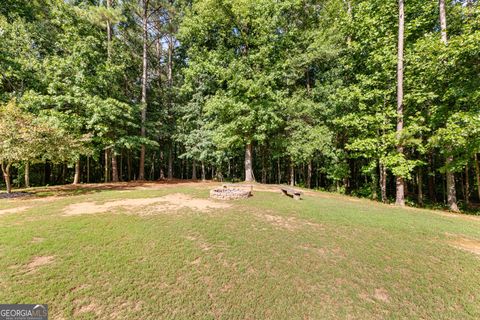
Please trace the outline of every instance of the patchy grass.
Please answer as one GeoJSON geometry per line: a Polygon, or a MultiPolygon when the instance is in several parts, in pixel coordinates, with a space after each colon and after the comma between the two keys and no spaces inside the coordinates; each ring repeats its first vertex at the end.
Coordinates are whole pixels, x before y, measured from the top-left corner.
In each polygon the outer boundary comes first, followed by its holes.
{"type": "Polygon", "coordinates": [[[480,282],[478,278],[480,259],[477,250],[480,243],[480,219],[416,209],[401,209],[368,201],[317,192],[307,192],[302,201],[295,201],[267,187],[257,185],[252,198],[225,203],[208,199],[208,189],[215,184],[162,184],[93,186],[60,189],[56,188],[37,190],[34,197],[0,200],[0,261],[0,300],[4,303],[48,303],[52,319],[315,319],[435,318],[440,319],[480,319],[480,282]],[[82,213],[80,203],[88,203],[87,212],[82,213]],[[70,207],[75,209],[75,215],[67,214],[70,207]]]}

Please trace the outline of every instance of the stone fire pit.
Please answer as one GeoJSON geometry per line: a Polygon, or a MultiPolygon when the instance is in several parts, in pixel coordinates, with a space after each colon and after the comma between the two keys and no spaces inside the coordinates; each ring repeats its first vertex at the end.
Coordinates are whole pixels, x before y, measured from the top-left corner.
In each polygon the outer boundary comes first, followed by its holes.
{"type": "Polygon", "coordinates": [[[242,199],[247,198],[251,196],[251,192],[252,191],[239,188],[218,188],[210,190],[210,197],[213,198],[223,200],[227,200],[242,199]]]}

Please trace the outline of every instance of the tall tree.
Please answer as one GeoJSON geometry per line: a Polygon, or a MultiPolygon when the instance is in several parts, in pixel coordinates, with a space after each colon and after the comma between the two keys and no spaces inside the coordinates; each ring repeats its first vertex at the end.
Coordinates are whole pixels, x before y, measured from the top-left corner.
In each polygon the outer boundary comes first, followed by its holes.
{"type": "MultiPolygon", "coordinates": [[[[404,89],[403,85],[404,69],[404,27],[405,21],[404,0],[399,0],[398,3],[399,7],[398,20],[398,44],[397,67],[397,124],[396,128],[397,142],[397,151],[399,155],[403,156],[404,150],[402,143],[401,137],[404,125],[404,100],[403,102],[404,95],[403,91],[404,89]]],[[[403,206],[405,205],[404,177],[397,174],[396,181],[396,205],[403,206]]]]}
{"type": "MultiPolygon", "coordinates": [[[[148,43],[149,39],[148,35],[149,23],[148,25],[149,15],[149,8],[150,0],[140,0],[142,11],[142,65],[141,88],[141,137],[144,138],[146,137],[147,104],[147,93],[148,71],[148,43]]],[[[139,171],[138,180],[145,180],[145,155],[146,149],[145,144],[142,144],[141,147],[139,163],[139,171]]]]}
{"type": "MultiPolygon", "coordinates": [[[[455,180],[454,172],[452,172],[451,165],[454,159],[452,154],[448,154],[446,160],[445,171],[447,186],[447,202],[449,207],[451,211],[458,212],[459,210],[457,203],[456,195],[456,191],[455,180]]],[[[442,43],[446,46],[448,45],[447,28],[447,22],[446,13],[445,0],[439,0],[440,23],[441,29],[441,39],[442,43]]],[[[452,147],[447,147],[447,153],[451,148],[452,147]]]]}

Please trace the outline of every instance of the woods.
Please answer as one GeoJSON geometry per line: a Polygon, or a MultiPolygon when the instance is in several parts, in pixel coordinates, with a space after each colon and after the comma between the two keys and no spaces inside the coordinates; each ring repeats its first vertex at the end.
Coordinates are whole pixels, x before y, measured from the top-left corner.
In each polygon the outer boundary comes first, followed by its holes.
{"type": "Polygon", "coordinates": [[[183,0],[5,0],[0,6],[0,160],[6,189],[54,184],[170,179],[209,179],[289,184],[344,193],[404,205],[448,207],[452,212],[474,208],[480,201],[480,175],[478,154],[480,150],[480,10],[478,1],[470,0],[281,0],[183,0]]]}

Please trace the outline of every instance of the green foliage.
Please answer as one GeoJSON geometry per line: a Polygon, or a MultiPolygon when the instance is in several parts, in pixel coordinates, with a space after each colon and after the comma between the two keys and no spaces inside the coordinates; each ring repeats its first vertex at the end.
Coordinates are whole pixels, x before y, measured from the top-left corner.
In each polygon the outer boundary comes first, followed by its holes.
{"type": "Polygon", "coordinates": [[[88,136],[81,137],[72,135],[69,131],[61,127],[62,123],[57,118],[35,117],[31,114],[21,109],[14,100],[0,107],[0,162],[10,164],[22,161],[28,161],[33,162],[47,159],[60,162],[68,161],[72,161],[81,154],[89,154],[89,150],[87,146],[89,140],[88,136]]]}
{"type": "MultiPolygon", "coordinates": [[[[444,172],[456,172],[458,182],[473,184],[473,158],[479,152],[480,76],[480,13],[478,1],[447,1],[448,46],[440,41],[438,0],[410,0],[405,7],[404,127],[400,133],[396,128],[398,0],[205,0],[183,1],[149,0],[147,8],[144,1],[107,1],[5,0],[0,11],[0,101],[5,104],[15,98],[22,117],[41,127],[55,128],[56,142],[66,135],[65,151],[43,149],[35,154],[26,144],[10,145],[14,154],[31,154],[31,160],[55,159],[70,164],[88,154],[95,155],[95,174],[109,170],[104,158],[97,158],[101,152],[128,158],[128,171],[137,170],[134,161],[141,146],[146,146],[147,169],[154,178],[156,170],[165,166],[164,154],[174,157],[168,164],[177,177],[189,175],[184,159],[194,160],[219,173],[227,163],[232,178],[239,178],[246,145],[253,145],[253,168],[262,170],[262,180],[279,183],[288,182],[292,165],[296,183],[338,190],[376,197],[377,183],[389,189],[393,176],[403,177],[412,191],[428,181],[431,200],[438,200],[444,172]],[[145,52],[147,69],[146,104],[142,103],[142,69],[145,52]],[[143,39],[144,7],[147,26],[144,53],[143,39]],[[147,114],[146,122],[140,116],[144,106],[147,114]],[[379,179],[383,169],[387,170],[386,179],[379,179]]],[[[465,190],[466,199],[473,191],[465,190]]]]}

